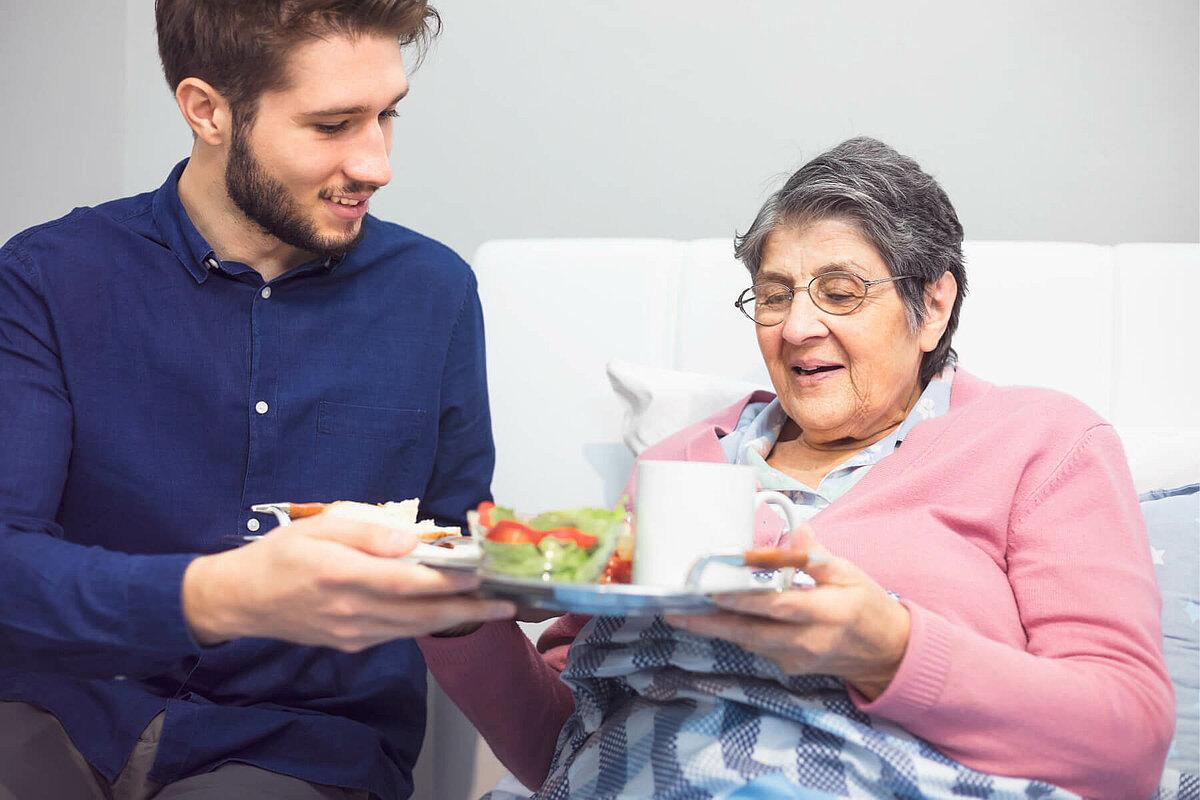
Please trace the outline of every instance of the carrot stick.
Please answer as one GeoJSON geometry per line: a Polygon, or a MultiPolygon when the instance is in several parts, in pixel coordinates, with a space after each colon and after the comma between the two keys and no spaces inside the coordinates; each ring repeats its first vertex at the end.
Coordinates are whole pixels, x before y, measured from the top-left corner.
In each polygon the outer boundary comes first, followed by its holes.
{"type": "Polygon", "coordinates": [[[774,549],[764,548],[745,551],[745,566],[763,569],[776,569],[790,567],[803,569],[808,563],[808,554],[787,549],[774,549]]]}

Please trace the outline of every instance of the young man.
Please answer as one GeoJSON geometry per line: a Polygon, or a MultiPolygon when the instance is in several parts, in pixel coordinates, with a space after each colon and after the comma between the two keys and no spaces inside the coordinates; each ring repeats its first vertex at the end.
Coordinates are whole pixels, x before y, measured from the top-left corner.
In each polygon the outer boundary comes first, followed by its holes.
{"type": "Polygon", "coordinates": [[[0,798],[407,797],[424,727],[425,666],[410,637],[513,613],[511,605],[472,598],[476,579],[396,560],[416,543],[381,527],[316,516],[276,530],[243,548],[232,545],[275,524],[250,508],[257,503],[346,499],[373,502],[421,497],[421,516],[460,525],[465,510],[488,498],[493,465],[480,308],[470,268],[441,244],[367,215],[371,195],[389,182],[393,116],[408,87],[400,49],[435,35],[439,19],[423,0],[233,2],[229,0],[157,0],[158,34],[165,74],[194,137],[193,153],[153,192],[85,209],[15,236],[0,255],[0,798]]]}

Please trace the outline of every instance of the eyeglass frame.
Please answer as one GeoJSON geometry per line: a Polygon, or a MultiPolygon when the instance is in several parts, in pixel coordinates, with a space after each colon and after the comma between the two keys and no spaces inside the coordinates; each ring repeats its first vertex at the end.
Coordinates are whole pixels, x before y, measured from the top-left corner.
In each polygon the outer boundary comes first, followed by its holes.
{"type": "MultiPolygon", "coordinates": [[[[846,270],[834,270],[816,275],[804,286],[804,290],[815,307],[824,313],[836,316],[844,316],[853,313],[859,309],[865,301],[871,287],[878,284],[888,283],[909,278],[923,278],[918,275],[905,275],[873,280],[868,280],[857,274],[846,270]],[[864,284],[863,294],[855,308],[840,312],[831,311],[821,306],[811,294],[811,286],[817,281],[832,275],[847,275],[855,278],[864,284]]],[[[786,320],[786,315],[776,323],[764,323],[757,320],[753,315],[746,311],[743,298],[746,293],[760,286],[778,286],[787,290],[792,296],[793,302],[799,286],[790,287],[786,284],[775,281],[766,282],[753,284],[740,293],[734,304],[745,316],[757,325],[771,327],[781,324],[786,320]]]]}

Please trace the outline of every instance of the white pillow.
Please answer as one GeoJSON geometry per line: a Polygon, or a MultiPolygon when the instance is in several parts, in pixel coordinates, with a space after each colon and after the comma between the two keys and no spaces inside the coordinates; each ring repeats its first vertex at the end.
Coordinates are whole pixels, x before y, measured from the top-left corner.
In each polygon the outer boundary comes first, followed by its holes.
{"type": "MultiPolygon", "coordinates": [[[[625,407],[622,430],[623,439],[635,456],[648,446],[728,406],[756,389],[771,389],[767,386],[720,376],[680,371],[615,359],[608,362],[606,371],[610,382],[625,407]]],[[[1118,428],[1138,493],[1181,486],[1200,481],[1200,427],[1179,428],[1124,426],[1118,428]]]]}
{"type": "Polygon", "coordinates": [[[685,372],[614,359],[605,366],[610,383],[625,407],[622,428],[622,438],[636,457],[647,447],[688,426],[727,407],[755,390],[771,387],[719,376],[685,372]]]}

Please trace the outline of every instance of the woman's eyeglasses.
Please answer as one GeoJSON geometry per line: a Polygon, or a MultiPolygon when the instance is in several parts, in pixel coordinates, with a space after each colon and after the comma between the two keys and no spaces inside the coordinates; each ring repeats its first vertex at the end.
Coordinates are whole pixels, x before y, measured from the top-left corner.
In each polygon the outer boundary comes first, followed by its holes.
{"type": "MultiPolygon", "coordinates": [[[[852,313],[862,305],[871,286],[919,276],[905,275],[870,281],[850,272],[833,271],[816,276],[804,287],[815,306],[824,312],[835,315],[844,315],[852,313]]],[[[734,304],[749,318],[759,325],[774,326],[784,321],[790,312],[794,295],[801,287],[794,288],[781,283],[768,282],[753,285],[742,292],[734,304]]]]}

